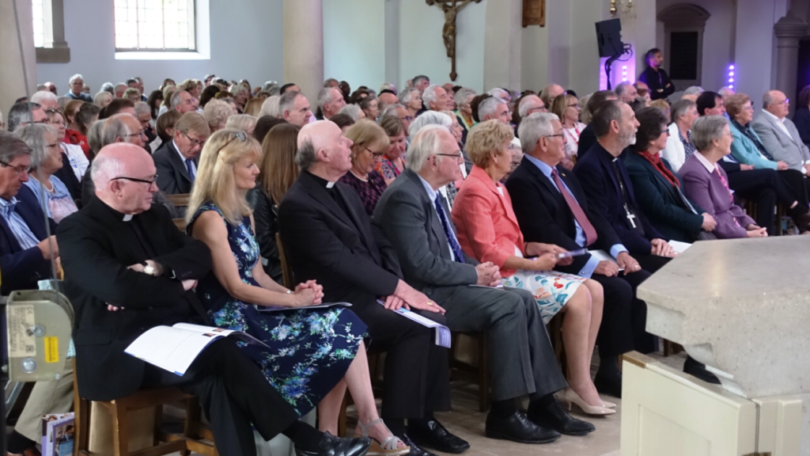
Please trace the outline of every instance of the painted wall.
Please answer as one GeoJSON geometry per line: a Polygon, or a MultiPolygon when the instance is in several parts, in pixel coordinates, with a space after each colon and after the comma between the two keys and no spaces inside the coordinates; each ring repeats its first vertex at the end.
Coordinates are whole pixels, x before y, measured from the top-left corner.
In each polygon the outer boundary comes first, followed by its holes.
{"type": "Polygon", "coordinates": [[[179,82],[188,78],[201,78],[212,72],[226,79],[247,79],[254,85],[270,80],[282,81],[282,0],[242,0],[229,2],[210,0],[210,60],[116,60],[114,48],[113,2],[108,0],[66,0],[65,27],[66,40],[71,50],[71,62],[66,64],[37,64],[38,82],[52,81],[57,85],[60,94],[67,92],[69,76],[81,72],[95,94],[104,82],[118,83],[135,76],[142,76],[148,91],[159,87],[165,77],[170,77],[179,82]]]}
{"type": "Polygon", "coordinates": [[[324,56],[324,72],[325,78],[331,77],[349,82],[353,90],[363,84],[377,91],[386,77],[385,2],[378,0],[323,0],[324,56]]]}

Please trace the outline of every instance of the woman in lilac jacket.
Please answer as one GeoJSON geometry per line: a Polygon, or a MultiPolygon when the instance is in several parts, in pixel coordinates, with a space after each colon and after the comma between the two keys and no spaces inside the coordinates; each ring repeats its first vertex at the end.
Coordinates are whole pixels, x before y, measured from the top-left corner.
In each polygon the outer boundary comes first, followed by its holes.
{"type": "Polygon", "coordinates": [[[687,197],[714,217],[717,223],[714,233],[719,239],[754,237],[767,237],[767,230],[758,226],[734,201],[733,193],[729,190],[727,174],[716,163],[730,153],[733,139],[728,122],[723,116],[707,116],[699,118],[692,126],[692,139],[698,151],[692,155],[679,170],[684,186],[683,190],[687,197]]]}

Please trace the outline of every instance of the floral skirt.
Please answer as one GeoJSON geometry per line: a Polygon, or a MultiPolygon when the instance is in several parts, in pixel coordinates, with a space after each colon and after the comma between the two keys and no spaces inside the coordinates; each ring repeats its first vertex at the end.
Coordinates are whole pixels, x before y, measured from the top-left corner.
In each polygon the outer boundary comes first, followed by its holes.
{"type": "Polygon", "coordinates": [[[308,310],[302,309],[269,313],[258,312],[256,306],[232,301],[211,315],[216,326],[245,332],[267,344],[271,349],[239,342],[239,346],[258,364],[267,380],[301,416],[313,409],[337,384],[344,376],[356,354],[367,328],[360,318],[350,310],[342,308],[308,310]]]}
{"type": "Polygon", "coordinates": [[[578,276],[551,271],[534,271],[518,270],[512,275],[502,280],[503,287],[519,288],[529,291],[533,294],[540,309],[544,324],[548,323],[562,308],[579,287],[586,279],[578,276]]]}

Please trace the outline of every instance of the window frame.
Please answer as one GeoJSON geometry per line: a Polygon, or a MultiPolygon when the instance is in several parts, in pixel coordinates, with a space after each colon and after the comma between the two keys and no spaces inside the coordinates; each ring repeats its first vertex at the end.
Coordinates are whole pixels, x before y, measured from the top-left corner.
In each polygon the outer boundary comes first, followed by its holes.
{"type": "MultiPolygon", "coordinates": [[[[65,39],[64,12],[64,0],[42,0],[44,14],[50,9],[50,24],[48,24],[48,19],[46,16],[43,33],[45,40],[45,46],[35,48],[36,58],[36,63],[69,63],[71,55],[69,46],[65,39]]],[[[31,4],[33,14],[33,1],[31,4]]]]}
{"type": "MultiPolygon", "coordinates": [[[[115,45],[114,50],[117,59],[119,53],[123,54],[128,53],[147,53],[151,54],[166,53],[198,53],[199,46],[198,29],[199,24],[198,9],[198,0],[186,0],[192,9],[192,16],[189,24],[191,28],[191,32],[194,48],[120,48],[115,45]]],[[[115,5],[113,5],[113,22],[114,44],[117,40],[117,36],[115,14],[115,5]]],[[[165,42],[165,21],[163,24],[164,44],[165,42]]],[[[139,5],[136,2],[136,11],[139,5]]],[[[143,0],[133,0],[139,2],[143,0]]],[[[164,10],[164,18],[165,16],[165,8],[164,10]]],[[[137,28],[137,19],[136,26],[137,28]]]]}

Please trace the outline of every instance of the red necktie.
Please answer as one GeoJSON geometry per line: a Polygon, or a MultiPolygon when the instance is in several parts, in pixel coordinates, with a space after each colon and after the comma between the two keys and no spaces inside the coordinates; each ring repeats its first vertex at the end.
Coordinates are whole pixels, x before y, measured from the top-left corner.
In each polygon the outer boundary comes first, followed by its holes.
{"type": "Polygon", "coordinates": [[[552,177],[555,183],[565,200],[575,219],[583,230],[586,237],[586,247],[596,242],[598,238],[598,235],[595,229],[588,219],[581,207],[576,200],[567,190],[565,186],[559,177],[556,169],[552,169],[552,177]]]}

